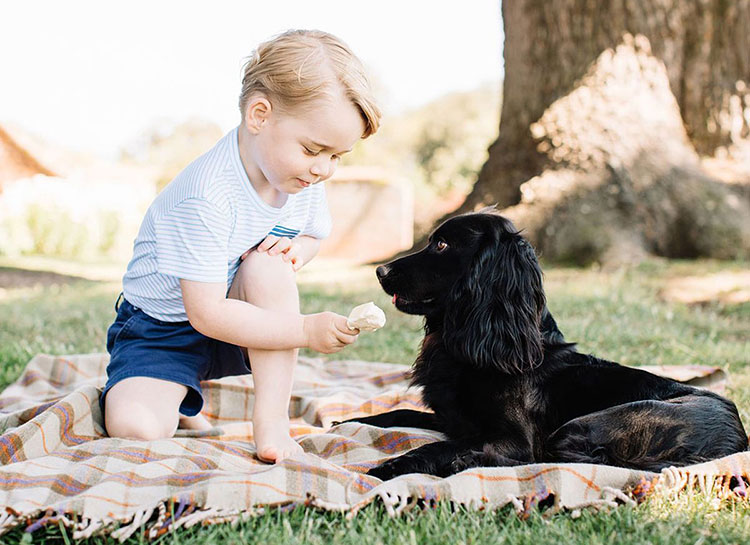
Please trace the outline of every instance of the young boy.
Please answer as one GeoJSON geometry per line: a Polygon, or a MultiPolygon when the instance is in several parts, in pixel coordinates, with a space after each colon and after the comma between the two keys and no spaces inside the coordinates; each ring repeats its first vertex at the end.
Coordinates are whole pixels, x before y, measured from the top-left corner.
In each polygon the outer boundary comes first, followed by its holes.
{"type": "Polygon", "coordinates": [[[345,317],[329,312],[301,316],[294,273],[317,254],[319,243],[331,230],[323,183],[333,174],[339,160],[359,140],[376,132],[381,114],[373,100],[362,65],[343,42],[320,31],[290,31],[260,45],[245,66],[240,104],[243,121],[211,150],[194,161],[169,184],[148,209],[134,246],[134,254],[123,280],[123,290],[116,320],[108,330],[107,347],[111,357],[101,401],[109,436],[148,439],[171,437],[178,426],[202,430],[211,427],[199,413],[203,404],[200,380],[253,372],[255,388],[253,419],[256,449],[260,459],[276,462],[302,450],[289,434],[288,408],[298,349],[304,346],[323,353],[335,353],[356,340],[358,331],[347,328],[345,317]]]}

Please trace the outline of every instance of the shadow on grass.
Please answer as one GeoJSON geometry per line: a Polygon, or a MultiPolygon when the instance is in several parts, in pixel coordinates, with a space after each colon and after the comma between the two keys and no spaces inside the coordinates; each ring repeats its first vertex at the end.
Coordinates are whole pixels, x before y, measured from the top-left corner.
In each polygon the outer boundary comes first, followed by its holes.
{"type": "Polygon", "coordinates": [[[84,283],[95,284],[99,282],[77,276],[69,275],[46,271],[41,271],[10,267],[0,267],[0,288],[6,289],[27,288],[40,286],[63,285],[69,285],[75,283],[84,283]]]}

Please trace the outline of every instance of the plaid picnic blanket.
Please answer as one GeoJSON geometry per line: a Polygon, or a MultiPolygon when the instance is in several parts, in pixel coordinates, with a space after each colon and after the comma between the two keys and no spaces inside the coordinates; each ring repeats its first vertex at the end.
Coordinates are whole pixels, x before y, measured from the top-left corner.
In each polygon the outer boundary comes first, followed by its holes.
{"type": "MultiPolygon", "coordinates": [[[[293,418],[292,433],[305,449],[304,455],[271,466],[256,459],[252,439],[253,377],[234,377],[203,383],[206,402],[204,413],[216,427],[208,432],[179,431],[173,439],[145,442],[106,438],[98,402],[108,356],[101,354],[65,356],[37,355],[19,379],[0,395],[0,522],[0,532],[23,523],[30,532],[48,523],[66,524],[77,539],[104,532],[123,540],[143,526],[151,538],[176,527],[227,521],[250,516],[265,508],[303,504],[353,514],[376,498],[383,501],[389,513],[396,515],[416,504],[448,500],[481,509],[493,509],[511,502],[521,514],[543,501],[556,509],[632,503],[658,486],[674,489],[717,484],[724,493],[745,493],[743,477],[750,471],[750,457],[744,453],[692,467],[666,470],[660,474],[611,467],[581,464],[536,464],[511,468],[475,468],[444,479],[426,475],[405,475],[386,483],[362,473],[380,461],[442,437],[436,432],[407,428],[381,429],[359,424],[330,425],[334,421],[400,408],[423,409],[418,390],[408,388],[409,366],[359,361],[329,361],[301,357],[296,372],[290,414],[293,418]]],[[[653,369],[658,372],[682,373],[682,380],[714,380],[713,387],[721,387],[723,373],[712,368],[653,369]]]]}

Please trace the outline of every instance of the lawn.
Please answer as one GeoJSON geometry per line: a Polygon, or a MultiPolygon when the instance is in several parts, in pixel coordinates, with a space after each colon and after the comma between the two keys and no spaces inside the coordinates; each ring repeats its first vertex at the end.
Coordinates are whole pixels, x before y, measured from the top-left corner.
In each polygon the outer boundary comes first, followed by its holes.
{"type": "MultiPolygon", "coordinates": [[[[750,501],[733,500],[719,504],[709,495],[683,493],[674,498],[652,498],[637,507],[622,507],[607,512],[583,511],[580,515],[536,513],[522,521],[509,507],[495,512],[474,512],[444,504],[426,511],[413,511],[398,519],[390,519],[379,505],[371,505],[349,521],[343,515],[300,508],[290,512],[272,511],[238,524],[177,531],[159,538],[158,543],[357,543],[412,544],[421,543],[545,543],[618,544],[746,543],[750,538],[750,501]]],[[[702,364],[719,366],[730,374],[728,396],[735,400],[746,425],[750,425],[750,304],[712,302],[693,306],[664,300],[660,294],[676,278],[746,270],[745,263],[653,261],[632,268],[611,272],[588,269],[544,268],[548,303],[567,339],[579,342],[579,349],[627,364],[702,364]]],[[[107,269],[93,281],[75,276],[93,269],[69,264],[0,260],[0,388],[14,381],[30,358],[39,352],[63,354],[103,351],[106,328],[114,315],[113,304],[120,287],[107,269]],[[19,271],[26,266],[51,269],[65,274],[19,271]]],[[[388,326],[376,335],[362,335],[356,345],[332,357],[411,363],[421,339],[421,320],[394,312],[386,295],[380,292],[370,267],[349,268],[335,264],[322,264],[301,274],[302,311],[311,312],[327,309],[346,314],[354,305],[371,300],[387,311],[388,326]]],[[[65,543],[73,541],[64,530],[49,527],[33,533],[33,543],[65,543]]],[[[0,543],[32,542],[32,537],[17,530],[0,537],[0,543]]],[[[144,539],[136,534],[126,543],[140,543],[144,539]]],[[[103,538],[92,538],[89,542],[108,542],[103,538]]]]}

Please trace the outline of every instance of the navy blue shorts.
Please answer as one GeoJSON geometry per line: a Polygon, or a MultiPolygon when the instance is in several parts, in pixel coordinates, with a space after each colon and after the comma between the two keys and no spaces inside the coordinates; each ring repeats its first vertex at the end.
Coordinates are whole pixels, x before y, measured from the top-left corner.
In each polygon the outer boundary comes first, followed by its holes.
{"type": "Polygon", "coordinates": [[[246,358],[246,351],[238,346],[207,337],[194,329],[188,321],[178,322],[165,322],[152,317],[130,303],[120,296],[116,304],[117,316],[107,333],[107,349],[110,355],[110,361],[106,370],[108,379],[100,400],[100,405],[104,413],[104,399],[109,389],[121,380],[131,377],[150,377],[186,385],[188,391],[179,409],[180,413],[186,416],[193,416],[199,413],[203,405],[200,381],[250,373],[249,363],[246,358]]]}

